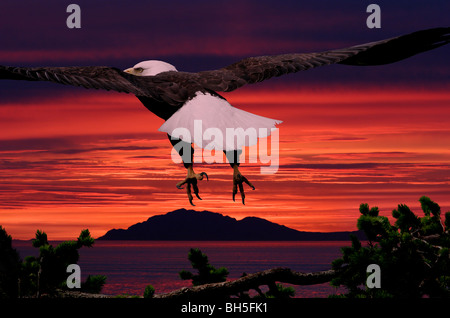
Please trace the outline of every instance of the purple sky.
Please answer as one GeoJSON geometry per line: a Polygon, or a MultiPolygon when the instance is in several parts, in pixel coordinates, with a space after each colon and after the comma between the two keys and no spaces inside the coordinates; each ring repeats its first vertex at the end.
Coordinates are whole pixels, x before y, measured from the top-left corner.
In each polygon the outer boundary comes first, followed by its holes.
{"type": "MultiPolygon", "coordinates": [[[[240,218],[253,214],[300,230],[354,230],[360,202],[379,206],[386,216],[400,202],[418,207],[419,196],[429,195],[447,210],[450,206],[449,193],[450,132],[449,127],[449,46],[392,65],[375,67],[355,67],[335,65],[286,76],[243,88],[226,96],[234,106],[265,116],[285,120],[280,129],[280,170],[276,176],[261,176],[257,165],[248,165],[243,169],[258,191],[249,192],[246,207],[231,201],[230,167],[206,167],[213,178],[199,187],[205,199],[197,207],[240,218]]],[[[0,7],[0,65],[30,66],[107,65],[126,68],[146,59],[161,59],[173,64],[181,71],[195,71],[218,68],[247,56],[327,50],[375,41],[433,27],[449,26],[450,1],[446,0],[420,1],[373,1],[381,6],[382,29],[366,28],[366,7],[371,1],[328,0],[324,1],[156,1],[2,0],[0,7]],[[81,6],[81,29],[66,28],[67,6],[74,2],[81,6]]],[[[165,135],[156,132],[162,122],[149,112],[132,96],[67,87],[50,83],[0,81],[0,221],[15,238],[30,238],[38,227],[58,238],[72,237],[87,226],[96,236],[113,227],[123,227],[147,219],[150,215],[188,206],[186,195],[173,186],[186,175],[184,169],[170,162],[170,146],[165,135]]]]}

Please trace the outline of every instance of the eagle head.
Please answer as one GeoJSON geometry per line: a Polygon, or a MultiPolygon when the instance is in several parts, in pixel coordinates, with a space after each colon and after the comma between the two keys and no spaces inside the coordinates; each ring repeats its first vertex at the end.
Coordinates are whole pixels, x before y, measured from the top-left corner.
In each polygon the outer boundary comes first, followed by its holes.
{"type": "Polygon", "coordinates": [[[137,76],[153,76],[163,72],[173,71],[177,71],[175,67],[172,65],[168,63],[162,61],[156,60],[147,60],[149,61],[144,61],[137,64],[131,68],[124,70],[124,72],[137,76]]]}

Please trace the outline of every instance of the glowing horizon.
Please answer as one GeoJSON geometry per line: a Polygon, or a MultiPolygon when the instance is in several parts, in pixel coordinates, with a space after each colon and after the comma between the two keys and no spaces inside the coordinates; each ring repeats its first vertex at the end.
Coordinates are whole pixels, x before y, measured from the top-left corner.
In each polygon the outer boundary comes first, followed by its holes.
{"type": "MultiPolygon", "coordinates": [[[[279,127],[279,169],[276,175],[260,175],[260,163],[243,164],[241,171],[256,187],[255,192],[246,187],[246,206],[232,200],[232,171],[228,165],[196,164],[196,171],[206,171],[211,178],[199,184],[202,201],[195,200],[196,210],[208,210],[241,219],[247,216],[256,216],[302,231],[334,231],[355,230],[361,202],[380,207],[381,215],[390,215],[400,202],[420,214],[419,197],[426,195],[439,204],[444,212],[450,210],[450,107],[448,45],[393,64],[373,67],[329,66],[280,77],[223,94],[232,105],[255,114],[284,121],[279,127]]],[[[50,83],[0,80],[0,223],[14,239],[31,239],[38,228],[45,231],[51,239],[72,239],[87,227],[95,238],[112,228],[124,228],[153,216],[181,208],[192,208],[184,191],[176,189],[175,184],[185,178],[185,168],[171,161],[171,147],[166,135],[157,131],[164,121],[151,113],[132,95],[70,87],[50,83]]],[[[223,67],[249,56],[310,52],[342,48],[375,41],[430,28],[448,26],[449,1],[428,2],[412,0],[407,3],[379,0],[382,11],[382,29],[370,29],[366,27],[367,4],[350,1],[258,1],[196,2],[112,1],[108,3],[78,0],[82,10],[81,29],[67,29],[67,4],[58,0],[34,1],[2,2],[0,65],[37,66],[108,65],[124,69],[144,60],[159,59],[174,64],[179,71],[194,72],[223,67]]]]}
{"type": "Polygon", "coordinates": [[[1,108],[1,124],[6,133],[0,139],[0,150],[4,172],[4,182],[0,188],[2,224],[14,239],[30,239],[37,229],[45,230],[52,239],[74,238],[82,228],[89,228],[95,238],[112,228],[126,228],[151,216],[182,208],[213,211],[239,219],[249,216],[257,216],[302,231],[332,231],[355,230],[359,203],[380,207],[382,215],[388,215],[401,202],[417,210],[419,196],[428,195],[445,209],[450,207],[448,196],[449,175],[446,171],[450,157],[450,132],[445,119],[450,117],[450,95],[444,90],[383,90],[323,89],[320,95],[314,87],[299,91],[293,89],[280,92],[269,90],[242,90],[225,96],[233,105],[261,115],[284,120],[280,127],[280,167],[276,175],[260,175],[260,164],[243,164],[241,171],[256,185],[256,192],[246,188],[246,207],[231,200],[231,170],[227,164],[196,164],[196,171],[207,171],[211,180],[200,182],[200,191],[203,201],[195,200],[196,208],[190,206],[184,191],[175,189],[175,184],[185,176],[183,165],[173,163],[170,156],[171,147],[166,135],[157,132],[161,120],[146,110],[133,96],[89,91],[64,94],[53,99],[10,102],[1,108]]]}

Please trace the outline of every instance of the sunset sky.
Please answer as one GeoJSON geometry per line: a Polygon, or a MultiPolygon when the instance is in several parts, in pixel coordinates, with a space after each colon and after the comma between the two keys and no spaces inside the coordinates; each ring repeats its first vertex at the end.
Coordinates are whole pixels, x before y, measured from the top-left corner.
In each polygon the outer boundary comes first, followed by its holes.
{"type": "MultiPolygon", "coordinates": [[[[0,81],[0,223],[15,239],[30,239],[37,229],[45,230],[51,239],[72,239],[87,227],[95,238],[112,228],[124,228],[153,216],[181,208],[213,211],[239,219],[249,216],[258,216],[302,231],[332,231],[355,230],[360,202],[379,207],[382,215],[389,216],[398,203],[408,204],[414,211],[420,212],[419,197],[426,195],[439,204],[445,213],[450,207],[450,45],[392,65],[374,67],[328,66],[275,79],[223,94],[232,105],[262,116],[284,120],[279,127],[279,168],[276,174],[260,174],[261,162],[242,164],[241,172],[256,186],[255,192],[246,187],[246,205],[232,201],[232,169],[226,164],[196,164],[196,172],[207,171],[210,180],[199,183],[201,201],[195,200],[196,207],[190,207],[185,191],[176,189],[175,184],[186,177],[186,169],[171,160],[171,146],[165,134],[157,131],[163,121],[150,112],[132,95],[70,87],[40,82],[0,81]]],[[[432,27],[449,26],[450,2],[446,0],[422,1],[375,1],[382,9],[382,29],[368,29],[366,23],[368,1],[333,0],[321,1],[96,1],[26,0],[18,2],[6,0],[0,4],[0,65],[31,66],[107,65],[125,69],[143,60],[156,59],[167,61],[183,71],[199,71],[222,67],[248,56],[321,51],[370,42],[432,27]],[[74,2],[81,6],[81,29],[68,29],[66,7],[74,2]]]]}

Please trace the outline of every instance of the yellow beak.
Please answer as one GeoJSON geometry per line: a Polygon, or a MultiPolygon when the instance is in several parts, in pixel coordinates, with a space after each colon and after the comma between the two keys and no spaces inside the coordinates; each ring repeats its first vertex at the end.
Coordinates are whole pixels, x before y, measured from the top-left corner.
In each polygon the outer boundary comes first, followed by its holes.
{"type": "Polygon", "coordinates": [[[125,69],[123,72],[127,73],[135,75],[134,74],[134,69],[132,68],[127,68],[129,69],[125,69]]]}

